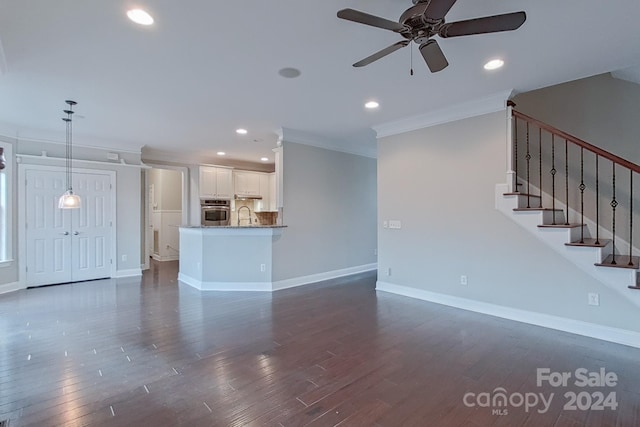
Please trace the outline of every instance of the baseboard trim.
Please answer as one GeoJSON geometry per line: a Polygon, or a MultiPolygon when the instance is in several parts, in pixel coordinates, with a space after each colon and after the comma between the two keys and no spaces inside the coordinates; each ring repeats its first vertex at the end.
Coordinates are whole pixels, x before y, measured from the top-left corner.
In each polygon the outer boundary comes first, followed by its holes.
{"type": "Polygon", "coordinates": [[[201,281],[185,274],[179,272],[178,280],[190,286],[202,291],[228,291],[251,292],[270,292],[272,289],[271,282],[211,282],[201,281]]]}
{"type": "Polygon", "coordinates": [[[0,294],[12,292],[23,289],[25,288],[21,286],[19,282],[11,282],[13,283],[9,283],[0,285],[0,294]]]}
{"type": "Polygon", "coordinates": [[[363,265],[351,267],[304,276],[297,277],[278,281],[272,283],[272,288],[274,291],[286,289],[332,279],[370,271],[377,270],[377,263],[372,263],[363,265]]]}
{"type": "Polygon", "coordinates": [[[310,275],[297,277],[274,282],[208,282],[199,280],[185,274],[179,272],[178,280],[194,288],[204,291],[249,291],[270,292],[301,286],[360,273],[377,270],[377,264],[373,263],[310,275]]]}
{"type": "Polygon", "coordinates": [[[515,321],[534,325],[566,332],[637,348],[640,348],[640,332],[630,331],[551,315],[502,306],[424,290],[378,281],[376,285],[376,290],[395,294],[480,313],[515,321]]]}
{"type": "Polygon", "coordinates": [[[140,276],[142,275],[142,271],[141,268],[133,268],[135,269],[118,270],[116,271],[115,278],[135,277],[140,276]]]}

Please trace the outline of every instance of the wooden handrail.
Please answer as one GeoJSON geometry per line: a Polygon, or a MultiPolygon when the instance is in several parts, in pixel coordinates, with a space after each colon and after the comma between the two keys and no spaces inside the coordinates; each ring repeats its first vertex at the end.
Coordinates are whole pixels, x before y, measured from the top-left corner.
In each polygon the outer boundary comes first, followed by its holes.
{"type": "Polygon", "coordinates": [[[512,109],[513,116],[520,118],[536,125],[540,128],[558,136],[574,144],[584,148],[600,156],[635,172],[640,174],[640,166],[605,150],[591,144],[556,128],[520,112],[512,109]]]}

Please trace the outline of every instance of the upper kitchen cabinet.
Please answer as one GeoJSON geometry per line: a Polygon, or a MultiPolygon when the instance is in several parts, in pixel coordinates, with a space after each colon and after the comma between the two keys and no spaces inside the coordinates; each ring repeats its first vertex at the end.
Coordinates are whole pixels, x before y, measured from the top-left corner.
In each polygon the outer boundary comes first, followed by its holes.
{"type": "Polygon", "coordinates": [[[264,174],[256,172],[235,170],[233,171],[233,175],[235,190],[235,194],[239,196],[260,196],[260,176],[264,174]]]}
{"type": "Polygon", "coordinates": [[[199,178],[200,198],[223,199],[229,199],[233,198],[233,171],[231,168],[208,166],[200,166],[199,171],[199,178]]]}
{"type": "Polygon", "coordinates": [[[260,194],[262,198],[261,200],[256,200],[254,205],[256,212],[270,212],[277,211],[276,204],[276,180],[275,173],[260,173],[260,194]]]}

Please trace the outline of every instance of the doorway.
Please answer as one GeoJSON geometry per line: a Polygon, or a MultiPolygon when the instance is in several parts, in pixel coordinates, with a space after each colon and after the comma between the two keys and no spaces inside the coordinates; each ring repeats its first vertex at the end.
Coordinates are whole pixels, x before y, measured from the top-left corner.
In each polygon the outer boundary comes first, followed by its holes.
{"type": "Polygon", "coordinates": [[[179,226],[188,223],[187,196],[188,169],[184,167],[157,165],[152,165],[150,169],[145,170],[144,185],[144,199],[145,213],[143,217],[145,234],[143,241],[144,262],[143,269],[148,269],[150,265],[150,259],[161,262],[178,260],[180,251],[179,244],[179,226]]]}

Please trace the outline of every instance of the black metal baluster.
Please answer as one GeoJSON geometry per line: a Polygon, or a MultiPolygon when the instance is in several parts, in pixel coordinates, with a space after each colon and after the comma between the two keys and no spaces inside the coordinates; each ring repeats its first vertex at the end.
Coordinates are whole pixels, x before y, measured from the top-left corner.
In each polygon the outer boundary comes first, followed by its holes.
{"type": "Polygon", "coordinates": [[[630,169],[630,189],[629,191],[630,195],[629,218],[629,260],[628,265],[633,266],[632,256],[633,254],[633,170],[630,169]]]}
{"type": "Polygon", "coordinates": [[[552,159],[552,168],[550,171],[552,178],[552,225],[556,225],[555,194],[555,176],[557,172],[555,165],[555,134],[552,133],[552,153],[551,151],[552,159]]]}
{"type": "Polygon", "coordinates": [[[527,208],[530,208],[530,161],[531,157],[530,153],[529,128],[529,123],[527,120],[526,125],[526,153],[525,160],[526,158],[527,190],[527,208]]]}
{"type": "Polygon", "coordinates": [[[543,189],[542,184],[542,128],[539,128],[539,197],[540,195],[539,204],[539,208],[542,208],[542,193],[543,189]]]}
{"type": "Polygon", "coordinates": [[[580,168],[581,182],[579,187],[580,191],[581,205],[581,238],[580,243],[584,243],[584,191],[586,187],[584,183],[584,149],[585,148],[581,147],[580,168]]]}
{"type": "Polygon", "coordinates": [[[616,208],[618,204],[616,197],[616,183],[615,181],[616,177],[615,173],[615,169],[616,163],[612,162],[613,169],[612,178],[613,191],[612,192],[612,201],[609,203],[612,208],[612,260],[611,264],[616,266],[615,253],[615,240],[616,236],[615,232],[616,208]]]}
{"type": "Polygon", "coordinates": [[[596,239],[595,244],[598,245],[600,244],[599,237],[599,157],[596,153],[595,161],[596,173],[596,239]]]}
{"type": "Polygon", "coordinates": [[[569,225],[569,201],[568,180],[568,172],[569,168],[568,165],[569,161],[568,156],[568,142],[566,138],[565,141],[565,192],[566,208],[566,212],[565,225],[569,225]]]}

